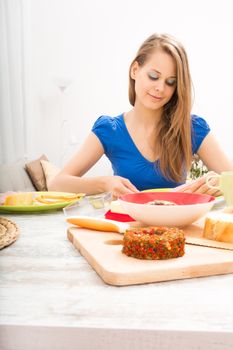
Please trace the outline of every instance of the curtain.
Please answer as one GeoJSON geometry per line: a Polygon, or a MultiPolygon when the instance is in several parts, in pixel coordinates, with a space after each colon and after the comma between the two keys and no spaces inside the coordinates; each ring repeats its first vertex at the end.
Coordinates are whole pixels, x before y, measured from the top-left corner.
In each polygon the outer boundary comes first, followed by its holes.
{"type": "Polygon", "coordinates": [[[26,151],[26,136],[25,93],[25,70],[24,35],[23,0],[0,0],[0,163],[10,163],[16,161],[25,157],[26,151]]]}

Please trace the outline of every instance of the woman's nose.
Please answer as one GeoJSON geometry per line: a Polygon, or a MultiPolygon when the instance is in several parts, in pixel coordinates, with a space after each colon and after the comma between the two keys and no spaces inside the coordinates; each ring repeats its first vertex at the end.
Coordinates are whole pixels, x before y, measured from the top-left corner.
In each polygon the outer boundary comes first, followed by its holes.
{"type": "Polygon", "coordinates": [[[155,91],[158,92],[162,92],[164,89],[164,82],[160,81],[156,81],[155,87],[155,91]]]}

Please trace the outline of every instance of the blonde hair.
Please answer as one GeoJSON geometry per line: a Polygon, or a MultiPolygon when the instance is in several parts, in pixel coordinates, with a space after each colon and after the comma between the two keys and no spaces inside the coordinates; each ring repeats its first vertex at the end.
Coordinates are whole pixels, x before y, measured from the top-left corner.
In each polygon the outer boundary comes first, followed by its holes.
{"type": "Polygon", "coordinates": [[[139,66],[143,66],[155,50],[159,49],[170,55],[174,60],[176,64],[177,76],[177,83],[175,92],[169,102],[164,106],[162,116],[158,125],[156,144],[156,150],[158,154],[159,162],[162,173],[166,178],[177,182],[184,180],[185,173],[190,167],[192,159],[191,128],[191,80],[187,55],[183,46],[172,36],[165,34],[153,34],[143,42],[130,66],[129,73],[129,100],[132,106],[134,106],[136,97],[135,88],[135,80],[131,78],[131,68],[134,63],[138,62],[139,66]]]}

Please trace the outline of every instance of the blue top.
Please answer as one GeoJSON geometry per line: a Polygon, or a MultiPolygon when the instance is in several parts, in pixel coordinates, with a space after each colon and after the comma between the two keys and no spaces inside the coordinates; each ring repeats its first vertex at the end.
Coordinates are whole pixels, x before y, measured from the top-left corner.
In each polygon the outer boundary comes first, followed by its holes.
{"type": "MultiPolygon", "coordinates": [[[[133,141],[126,127],[123,114],[116,117],[102,116],[97,119],[92,128],[92,132],[98,137],[103,146],[106,155],[111,162],[114,174],[129,179],[136,187],[139,190],[158,188],[173,188],[185,182],[176,182],[166,179],[161,173],[158,160],[154,162],[147,160],[140,152],[133,141]]],[[[195,115],[191,115],[192,127],[192,150],[193,154],[197,152],[202,142],[210,130],[209,126],[204,119],[195,115]]]]}

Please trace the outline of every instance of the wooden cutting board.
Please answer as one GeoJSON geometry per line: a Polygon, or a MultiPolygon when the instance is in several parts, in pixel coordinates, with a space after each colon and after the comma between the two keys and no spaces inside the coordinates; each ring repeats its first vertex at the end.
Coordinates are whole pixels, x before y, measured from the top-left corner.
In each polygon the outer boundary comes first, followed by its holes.
{"type": "Polygon", "coordinates": [[[188,241],[192,241],[194,236],[194,245],[186,244],[184,256],[179,258],[155,261],[141,260],[129,257],[122,253],[122,234],[96,231],[75,227],[73,226],[68,228],[68,238],[89,263],[106,283],[120,286],[155,282],[191,278],[198,277],[233,273],[233,250],[222,249],[204,246],[200,246],[200,238],[202,231],[202,224],[194,224],[184,229],[188,241]]]}

